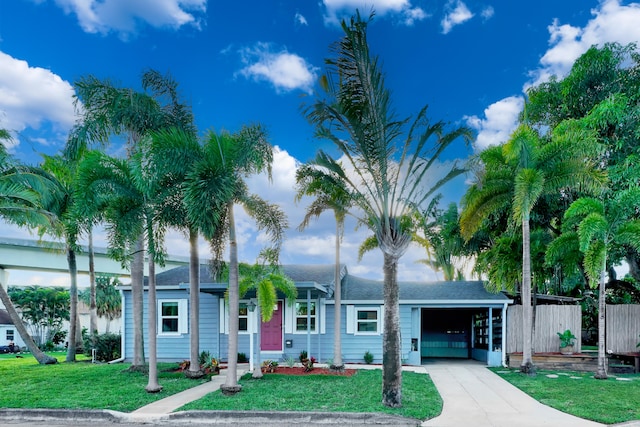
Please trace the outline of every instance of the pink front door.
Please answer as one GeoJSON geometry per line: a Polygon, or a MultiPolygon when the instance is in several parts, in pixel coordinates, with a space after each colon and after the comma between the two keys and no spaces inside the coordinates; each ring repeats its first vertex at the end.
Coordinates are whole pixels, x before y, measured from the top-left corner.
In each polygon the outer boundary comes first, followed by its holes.
{"type": "Polygon", "coordinates": [[[282,303],[280,300],[277,304],[277,309],[273,311],[273,316],[269,322],[261,322],[260,338],[262,351],[282,351],[282,335],[283,313],[283,308],[282,303]]]}

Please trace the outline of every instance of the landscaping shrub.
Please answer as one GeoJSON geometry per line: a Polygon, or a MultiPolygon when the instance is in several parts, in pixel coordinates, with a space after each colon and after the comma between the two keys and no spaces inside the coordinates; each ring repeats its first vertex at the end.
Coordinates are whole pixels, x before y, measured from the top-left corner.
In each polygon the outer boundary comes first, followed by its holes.
{"type": "Polygon", "coordinates": [[[121,357],[121,336],[118,334],[107,333],[102,335],[86,336],[84,343],[84,354],[90,357],[92,356],[91,352],[92,348],[96,348],[96,361],[105,362],[117,359],[121,357]]]}

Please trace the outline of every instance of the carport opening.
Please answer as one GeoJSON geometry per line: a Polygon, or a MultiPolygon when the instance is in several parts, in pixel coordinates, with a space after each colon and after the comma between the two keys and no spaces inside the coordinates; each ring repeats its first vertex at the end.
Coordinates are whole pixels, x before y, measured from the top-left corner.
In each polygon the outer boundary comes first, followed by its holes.
{"type": "Polygon", "coordinates": [[[488,311],[484,309],[439,309],[423,308],[421,312],[421,357],[423,364],[426,360],[435,358],[458,359],[471,359],[473,355],[472,349],[479,346],[474,341],[474,321],[488,311]]]}

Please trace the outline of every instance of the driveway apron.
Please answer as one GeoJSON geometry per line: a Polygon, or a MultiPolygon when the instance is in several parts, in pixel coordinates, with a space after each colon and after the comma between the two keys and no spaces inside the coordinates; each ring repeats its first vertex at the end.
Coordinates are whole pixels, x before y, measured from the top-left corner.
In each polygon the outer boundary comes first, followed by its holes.
{"type": "Polygon", "coordinates": [[[424,365],[444,401],[442,415],[424,422],[421,426],[445,427],[449,426],[508,427],[516,426],[522,427],[557,426],[570,427],[592,427],[605,425],[569,415],[540,403],[506,381],[479,362],[469,361],[451,361],[424,365]]]}

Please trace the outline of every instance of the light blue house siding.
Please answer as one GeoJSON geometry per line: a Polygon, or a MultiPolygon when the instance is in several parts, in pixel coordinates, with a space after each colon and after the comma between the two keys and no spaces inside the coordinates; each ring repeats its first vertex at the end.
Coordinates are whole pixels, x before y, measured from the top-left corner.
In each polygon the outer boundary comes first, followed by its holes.
{"type": "MultiPolygon", "coordinates": [[[[481,282],[444,282],[424,283],[408,282],[400,284],[401,357],[404,363],[418,365],[436,357],[477,359],[493,367],[504,363],[506,306],[513,301],[500,294],[488,294],[481,282]]],[[[281,347],[276,350],[260,352],[260,360],[272,359],[282,362],[290,358],[298,360],[301,350],[321,362],[333,361],[334,315],[333,284],[334,266],[283,266],[285,273],[295,282],[299,291],[297,300],[292,302],[282,299],[281,347]],[[315,307],[314,315],[306,317],[297,310],[310,304],[315,307]],[[314,324],[317,330],[307,331],[306,324],[314,324]]],[[[369,351],[374,357],[373,363],[382,363],[383,300],[382,283],[348,275],[344,266],[342,272],[341,336],[342,358],[344,363],[364,363],[364,354],[369,351]]],[[[157,354],[160,361],[181,361],[189,358],[189,299],[188,268],[181,267],[157,275],[158,323],[157,354]],[[163,325],[169,331],[163,333],[163,325]]],[[[228,310],[224,300],[225,284],[212,283],[207,270],[204,266],[200,274],[200,351],[206,351],[224,361],[228,360],[228,310]]],[[[255,356],[259,345],[257,314],[246,309],[239,338],[238,351],[251,358],[251,340],[253,340],[255,356]]],[[[132,359],[133,342],[130,287],[123,288],[124,320],[123,354],[126,359],[132,359]]],[[[246,305],[255,300],[255,295],[248,294],[240,302],[246,305]]],[[[149,341],[145,327],[145,345],[149,341]]],[[[145,291],[145,320],[147,311],[145,291]]]]}

